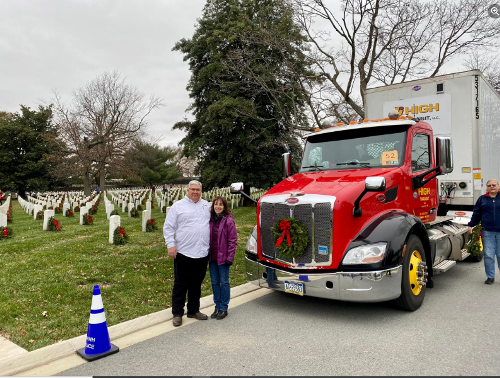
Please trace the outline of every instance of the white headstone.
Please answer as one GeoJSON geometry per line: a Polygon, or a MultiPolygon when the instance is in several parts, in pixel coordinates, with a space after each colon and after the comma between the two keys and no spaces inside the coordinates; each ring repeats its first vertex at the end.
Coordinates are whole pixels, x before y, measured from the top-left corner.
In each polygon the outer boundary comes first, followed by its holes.
{"type": "Polygon", "coordinates": [[[43,207],[42,205],[35,204],[33,207],[34,211],[33,214],[35,221],[36,219],[36,217],[39,211],[40,211],[44,208],[43,207]]]}
{"type": "Polygon", "coordinates": [[[140,200],[136,200],[135,202],[135,206],[137,209],[140,204],[141,203],[140,200]]]}
{"type": "Polygon", "coordinates": [[[65,217],[66,215],[66,211],[70,209],[70,204],[68,203],[64,203],[63,206],[63,216],[65,217]]]}
{"type": "Polygon", "coordinates": [[[88,215],[88,209],[86,207],[82,207],[80,210],[80,225],[83,225],[83,217],[88,215]]]}
{"type": "Polygon", "coordinates": [[[129,203],[128,206],[127,210],[129,218],[130,217],[131,217],[130,211],[133,207],[134,209],[134,205],[133,203],[129,203]]]}
{"type": "Polygon", "coordinates": [[[146,210],[152,211],[151,210],[151,201],[147,200],[149,201],[146,201],[146,210]]]}
{"type": "Polygon", "coordinates": [[[127,202],[125,201],[123,201],[122,206],[122,212],[126,212],[127,210],[127,202]]]}
{"type": "Polygon", "coordinates": [[[164,212],[163,211],[163,207],[165,206],[165,201],[163,200],[161,200],[160,211],[164,212]]]}
{"type": "Polygon", "coordinates": [[[106,206],[107,219],[110,219],[110,214],[114,209],[115,208],[114,204],[110,203],[109,202],[106,206]]]}
{"type": "Polygon", "coordinates": [[[165,211],[166,217],[168,214],[168,210],[169,212],[170,207],[166,207],[165,211]]]}
{"type": "Polygon", "coordinates": [[[145,232],[146,232],[146,226],[147,222],[151,219],[151,210],[146,210],[142,212],[142,231],[145,232]]]}
{"type": "Polygon", "coordinates": [[[0,227],[7,227],[7,214],[0,213],[0,227]]]}
{"type": "Polygon", "coordinates": [[[120,227],[120,221],[121,219],[119,215],[114,215],[109,217],[109,243],[112,244],[113,244],[113,240],[114,232],[117,227],[120,227]]]}
{"type": "Polygon", "coordinates": [[[54,210],[47,210],[44,212],[43,223],[43,230],[46,231],[48,230],[48,223],[50,218],[53,217],[54,217],[54,210]]]}

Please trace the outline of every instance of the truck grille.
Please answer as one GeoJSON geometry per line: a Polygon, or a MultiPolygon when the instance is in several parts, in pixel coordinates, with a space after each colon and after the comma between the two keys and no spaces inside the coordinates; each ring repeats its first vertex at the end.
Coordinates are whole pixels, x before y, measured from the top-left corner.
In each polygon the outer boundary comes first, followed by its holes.
{"type": "Polygon", "coordinates": [[[260,229],[262,252],[264,256],[291,264],[310,264],[315,265],[328,263],[331,261],[332,249],[332,244],[331,240],[332,234],[332,216],[331,203],[325,202],[326,203],[306,204],[302,204],[291,206],[280,203],[261,203],[260,210],[261,227],[260,229]],[[273,238],[271,229],[276,222],[282,218],[288,218],[289,216],[298,220],[307,228],[309,240],[315,242],[309,243],[303,255],[294,259],[287,258],[280,256],[275,247],[275,242],[273,238]],[[321,250],[327,253],[319,253],[321,246],[321,250]]]}

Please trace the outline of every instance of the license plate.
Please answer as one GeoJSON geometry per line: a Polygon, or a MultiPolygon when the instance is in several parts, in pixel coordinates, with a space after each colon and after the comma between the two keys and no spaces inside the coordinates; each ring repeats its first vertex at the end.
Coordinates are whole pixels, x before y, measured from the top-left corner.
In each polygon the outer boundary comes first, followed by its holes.
{"type": "Polygon", "coordinates": [[[293,282],[289,281],[285,281],[285,292],[294,294],[302,296],[304,295],[304,287],[303,283],[293,282]]]}

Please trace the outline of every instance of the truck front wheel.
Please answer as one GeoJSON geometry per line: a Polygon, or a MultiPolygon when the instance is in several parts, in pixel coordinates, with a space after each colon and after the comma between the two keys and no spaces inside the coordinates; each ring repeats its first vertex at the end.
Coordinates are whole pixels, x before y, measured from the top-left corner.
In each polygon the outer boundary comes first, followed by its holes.
{"type": "Polygon", "coordinates": [[[403,266],[401,288],[401,296],[395,301],[397,306],[402,309],[408,311],[415,311],[422,305],[425,295],[426,284],[421,285],[425,280],[425,270],[424,268],[426,263],[425,252],[422,243],[418,237],[413,235],[409,238],[403,261],[403,266]]]}

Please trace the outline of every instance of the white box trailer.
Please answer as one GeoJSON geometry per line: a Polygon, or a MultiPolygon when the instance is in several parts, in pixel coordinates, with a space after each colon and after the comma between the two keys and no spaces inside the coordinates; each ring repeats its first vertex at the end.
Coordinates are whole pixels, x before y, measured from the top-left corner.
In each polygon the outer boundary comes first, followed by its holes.
{"type": "Polygon", "coordinates": [[[410,115],[417,119],[427,121],[433,128],[435,136],[451,136],[453,145],[453,155],[454,169],[452,173],[438,177],[438,187],[443,192],[449,193],[451,198],[447,199],[448,208],[463,209],[471,209],[480,195],[485,193],[486,182],[490,179],[500,180],[500,96],[482,74],[479,70],[463,72],[410,81],[403,83],[369,89],[365,93],[366,118],[373,120],[387,117],[390,110],[397,109],[401,115],[410,115]]]}

